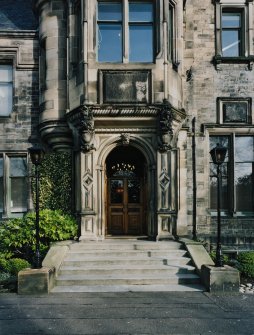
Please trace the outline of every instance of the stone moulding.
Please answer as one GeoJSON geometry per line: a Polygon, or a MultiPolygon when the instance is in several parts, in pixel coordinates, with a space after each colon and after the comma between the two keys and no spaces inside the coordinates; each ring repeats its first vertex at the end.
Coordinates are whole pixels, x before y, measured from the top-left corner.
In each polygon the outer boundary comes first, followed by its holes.
{"type": "Polygon", "coordinates": [[[129,106],[95,105],[83,105],[73,110],[66,115],[68,123],[78,134],[80,150],[84,152],[88,152],[95,149],[94,143],[95,133],[111,132],[130,133],[130,132],[157,133],[158,137],[158,147],[161,152],[165,152],[171,149],[174,145],[174,141],[183,123],[186,118],[186,114],[184,110],[178,110],[174,108],[168,102],[159,105],[147,106],[129,106]],[[105,128],[100,127],[96,128],[94,118],[99,119],[106,117],[111,117],[118,121],[118,117],[131,118],[140,118],[140,127],[118,127],[112,128],[112,124],[105,128]],[[142,118],[154,118],[154,127],[142,124],[142,118]]]}
{"type": "Polygon", "coordinates": [[[72,146],[72,133],[65,120],[47,120],[49,121],[41,122],[39,125],[38,129],[43,141],[44,141],[51,147],[56,150],[65,150],[65,149],[69,150],[72,146]]]}

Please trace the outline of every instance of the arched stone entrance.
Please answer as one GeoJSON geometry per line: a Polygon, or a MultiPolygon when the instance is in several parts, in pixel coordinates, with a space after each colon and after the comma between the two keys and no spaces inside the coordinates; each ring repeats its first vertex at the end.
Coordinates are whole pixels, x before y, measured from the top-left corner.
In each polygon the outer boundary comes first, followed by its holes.
{"type": "Polygon", "coordinates": [[[147,180],[147,166],[144,155],[139,150],[131,146],[118,146],[110,152],[106,160],[107,196],[106,207],[107,218],[106,225],[106,235],[147,235],[147,220],[146,216],[147,212],[147,194],[146,190],[147,180]]]}

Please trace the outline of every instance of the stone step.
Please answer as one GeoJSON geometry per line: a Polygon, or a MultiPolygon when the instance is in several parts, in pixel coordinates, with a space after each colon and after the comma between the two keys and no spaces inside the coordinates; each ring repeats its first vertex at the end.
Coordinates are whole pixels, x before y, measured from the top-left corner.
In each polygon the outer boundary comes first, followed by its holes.
{"type": "Polygon", "coordinates": [[[115,266],[100,266],[99,268],[96,266],[86,267],[88,266],[66,266],[62,265],[59,275],[81,274],[84,275],[88,274],[93,275],[102,275],[100,276],[111,274],[128,274],[132,273],[134,275],[140,275],[145,274],[143,275],[149,274],[154,272],[163,274],[165,273],[169,274],[184,273],[195,273],[195,269],[193,266],[183,265],[175,266],[177,265],[171,266],[167,266],[163,265],[159,266],[148,266],[146,265],[141,267],[138,265],[134,266],[130,264],[127,268],[121,265],[122,266],[113,265],[115,266]]]}
{"type": "Polygon", "coordinates": [[[153,285],[185,284],[200,284],[200,279],[197,275],[193,274],[176,274],[171,276],[159,274],[157,275],[144,275],[140,276],[124,275],[105,275],[101,276],[83,275],[65,275],[59,276],[56,280],[56,286],[60,285],[67,286],[75,285],[79,286],[86,285],[86,286],[93,285],[153,285]]]}
{"type": "Polygon", "coordinates": [[[112,242],[112,240],[108,241],[109,240],[104,240],[101,242],[84,242],[74,243],[70,246],[70,250],[93,250],[91,251],[98,250],[165,250],[163,249],[169,250],[174,249],[172,250],[182,249],[182,244],[177,242],[162,242],[144,241],[138,242],[140,241],[133,242],[135,241],[124,241],[124,240],[120,242],[117,240],[112,242]]]}
{"type": "Polygon", "coordinates": [[[74,259],[70,258],[67,255],[67,257],[63,263],[64,266],[68,265],[69,266],[89,266],[89,267],[94,264],[98,267],[106,265],[108,266],[112,265],[113,266],[119,264],[119,263],[126,266],[126,267],[130,265],[131,264],[135,265],[139,265],[141,267],[144,265],[152,265],[161,264],[174,266],[176,264],[187,265],[190,263],[190,259],[186,257],[181,257],[169,258],[163,257],[165,258],[139,258],[135,257],[134,259],[132,258],[119,258],[119,257],[103,259],[104,258],[92,258],[92,257],[85,260],[82,257],[74,259]]]}
{"type": "Polygon", "coordinates": [[[202,292],[204,291],[204,286],[197,284],[168,284],[166,285],[91,285],[87,286],[83,285],[83,286],[76,285],[66,286],[68,285],[60,286],[55,286],[51,292],[56,293],[71,293],[100,292],[173,292],[186,292],[191,291],[191,292],[195,291],[202,292]]]}
{"type": "Polygon", "coordinates": [[[200,278],[195,273],[195,268],[191,265],[191,261],[187,254],[187,251],[182,248],[182,244],[172,241],[160,242],[129,240],[110,240],[96,242],[87,242],[73,243],[70,248],[57,274],[56,281],[56,286],[52,292],[113,292],[136,291],[151,291],[204,290],[200,283],[200,278]]]}
{"type": "Polygon", "coordinates": [[[187,254],[188,253],[184,250],[175,250],[171,251],[165,250],[164,251],[158,250],[148,251],[138,250],[140,251],[134,250],[127,250],[123,251],[121,250],[117,251],[107,250],[88,250],[90,251],[82,250],[70,250],[68,253],[68,259],[81,259],[79,258],[86,259],[91,257],[91,258],[95,259],[96,257],[100,258],[102,257],[106,259],[107,258],[138,257],[157,257],[164,258],[162,257],[170,258],[181,257],[187,254]]]}

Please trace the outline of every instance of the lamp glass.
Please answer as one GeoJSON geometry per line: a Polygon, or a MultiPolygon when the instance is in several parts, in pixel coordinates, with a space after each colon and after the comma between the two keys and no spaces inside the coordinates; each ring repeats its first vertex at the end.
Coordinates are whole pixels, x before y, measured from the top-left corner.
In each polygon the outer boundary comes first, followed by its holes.
{"type": "Polygon", "coordinates": [[[217,144],[217,146],[213,148],[210,152],[211,158],[212,156],[213,163],[218,165],[223,163],[225,159],[227,151],[227,148],[222,146],[219,144],[217,144]]]}
{"type": "Polygon", "coordinates": [[[28,149],[32,163],[35,165],[40,165],[44,157],[45,153],[45,152],[42,148],[38,147],[30,147],[32,148],[28,148],[28,149]]]}

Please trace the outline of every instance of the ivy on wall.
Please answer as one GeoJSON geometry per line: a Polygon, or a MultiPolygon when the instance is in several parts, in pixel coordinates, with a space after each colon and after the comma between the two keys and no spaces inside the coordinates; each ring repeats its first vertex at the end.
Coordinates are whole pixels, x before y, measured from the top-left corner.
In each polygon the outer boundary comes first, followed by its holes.
{"type": "MultiPolygon", "coordinates": [[[[46,154],[43,161],[39,168],[40,174],[40,209],[62,210],[65,213],[72,213],[72,154],[68,152],[53,152],[46,154]]],[[[35,202],[35,182],[33,179],[33,198],[35,202]]]]}

